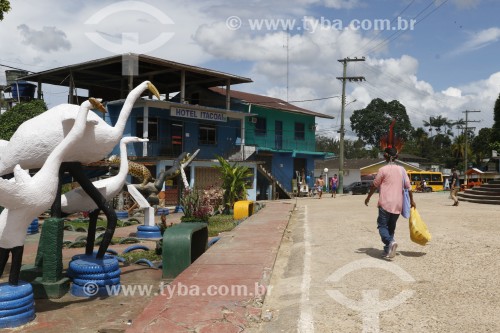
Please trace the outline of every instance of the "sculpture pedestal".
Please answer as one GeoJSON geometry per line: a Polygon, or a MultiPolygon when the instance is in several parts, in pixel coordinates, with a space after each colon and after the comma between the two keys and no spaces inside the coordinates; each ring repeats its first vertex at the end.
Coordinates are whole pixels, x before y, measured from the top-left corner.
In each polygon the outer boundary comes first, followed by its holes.
{"type": "Polygon", "coordinates": [[[141,225],[137,227],[137,238],[145,238],[149,239],[156,238],[160,239],[162,238],[161,231],[159,227],[155,225],[151,226],[147,225],[141,225]]]}
{"type": "Polygon", "coordinates": [[[120,270],[117,258],[107,255],[102,259],[97,259],[93,257],[85,255],[76,255],[69,265],[68,274],[73,281],[70,292],[73,296],[80,297],[95,297],[116,296],[120,291],[120,270]]]}
{"type": "Polygon", "coordinates": [[[33,291],[32,286],[28,283],[23,281],[19,281],[19,285],[15,286],[5,283],[0,284],[0,329],[17,327],[25,324],[31,321],[35,318],[35,308],[33,291]]]}
{"type": "Polygon", "coordinates": [[[49,218],[44,221],[36,258],[34,264],[26,265],[21,266],[20,278],[33,284],[34,297],[37,299],[53,299],[60,298],[68,292],[70,285],[70,280],[62,275],[62,242],[63,244],[64,223],[63,219],[57,218],[49,218]]]}

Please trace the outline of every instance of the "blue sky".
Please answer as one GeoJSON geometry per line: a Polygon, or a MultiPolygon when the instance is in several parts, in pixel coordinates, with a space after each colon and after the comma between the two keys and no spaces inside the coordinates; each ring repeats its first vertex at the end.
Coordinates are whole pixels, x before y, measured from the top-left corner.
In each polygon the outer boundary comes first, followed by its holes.
{"type": "MultiPolygon", "coordinates": [[[[352,136],[348,119],[354,110],[365,107],[372,99],[399,100],[406,108],[414,127],[418,127],[431,116],[441,115],[453,120],[463,119],[465,110],[482,110],[473,117],[481,121],[476,128],[491,126],[493,105],[500,92],[500,64],[498,60],[500,31],[497,15],[500,11],[500,2],[493,0],[322,0],[229,1],[219,0],[198,1],[165,0],[136,1],[57,1],[13,0],[12,9],[0,24],[1,64],[36,71],[62,66],[130,51],[140,52],[167,59],[219,70],[252,78],[255,83],[236,86],[232,89],[269,95],[296,102],[299,106],[334,116],[334,120],[318,119],[319,134],[336,137],[339,125],[340,103],[338,98],[323,99],[341,94],[341,83],[335,78],[342,75],[342,65],[336,60],[348,56],[366,56],[366,62],[349,63],[348,75],[366,76],[367,82],[349,83],[347,101],[357,100],[348,105],[346,113],[347,136],[352,136]],[[134,33],[139,44],[138,50],[127,50],[121,43],[131,37],[125,33],[134,33]],[[387,20],[395,30],[378,31],[373,28],[377,20],[387,20]],[[407,22],[417,20],[413,29],[397,29],[396,22],[407,22]],[[157,41],[158,36],[170,37],[144,52],[145,43],[157,41]],[[360,29],[343,29],[355,20],[360,29]],[[92,33],[106,42],[99,43],[91,38],[92,33]],[[319,99],[311,102],[299,101],[319,99]]],[[[46,86],[44,94],[51,107],[65,101],[65,90],[46,86]]],[[[0,84],[5,80],[1,73],[6,67],[0,67],[0,84]]]]}

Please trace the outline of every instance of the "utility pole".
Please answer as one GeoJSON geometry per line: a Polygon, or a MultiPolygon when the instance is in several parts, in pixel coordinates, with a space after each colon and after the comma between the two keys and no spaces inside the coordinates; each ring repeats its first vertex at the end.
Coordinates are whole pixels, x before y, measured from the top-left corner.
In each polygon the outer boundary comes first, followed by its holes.
{"type": "Polygon", "coordinates": [[[480,111],[472,111],[467,110],[462,112],[465,113],[465,138],[464,157],[464,185],[467,185],[467,180],[466,176],[468,160],[467,152],[468,148],[468,129],[471,127],[468,127],[468,123],[471,122],[480,122],[476,120],[475,121],[469,120],[468,119],[468,114],[474,112],[482,112],[480,111]]]}
{"type": "Polygon", "coordinates": [[[342,81],[341,121],[340,127],[339,156],[339,181],[338,185],[339,193],[343,193],[344,164],[344,137],[345,133],[344,124],[344,117],[346,101],[345,98],[345,94],[346,82],[347,80],[356,82],[365,80],[365,77],[359,76],[347,77],[347,66],[348,62],[361,61],[365,61],[365,57],[360,58],[354,57],[356,58],[348,58],[340,59],[337,61],[343,63],[343,76],[336,78],[342,81]]]}

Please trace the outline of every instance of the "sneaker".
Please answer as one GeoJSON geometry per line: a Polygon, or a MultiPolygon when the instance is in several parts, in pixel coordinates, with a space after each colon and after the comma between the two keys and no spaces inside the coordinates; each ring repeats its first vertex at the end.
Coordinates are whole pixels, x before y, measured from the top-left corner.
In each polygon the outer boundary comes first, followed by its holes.
{"type": "Polygon", "coordinates": [[[394,241],[392,241],[389,246],[388,258],[394,258],[396,256],[396,252],[398,244],[394,241]]]}
{"type": "Polygon", "coordinates": [[[389,259],[388,252],[387,254],[384,250],[381,256],[381,258],[385,259],[389,259]]]}

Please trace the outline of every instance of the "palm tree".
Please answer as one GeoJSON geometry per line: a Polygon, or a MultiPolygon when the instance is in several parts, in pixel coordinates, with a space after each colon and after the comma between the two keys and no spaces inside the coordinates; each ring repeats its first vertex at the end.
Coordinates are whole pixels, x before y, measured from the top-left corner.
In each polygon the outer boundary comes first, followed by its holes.
{"type": "Polygon", "coordinates": [[[429,127],[429,131],[431,132],[431,137],[432,135],[432,129],[435,129],[436,132],[440,134],[441,132],[441,128],[444,127],[447,129],[445,135],[450,136],[454,136],[453,135],[450,130],[453,125],[453,123],[449,121],[446,117],[443,117],[439,115],[440,116],[434,117],[429,117],[429,121],[423,121],[424,125],[424,127],[429,127]]]}

